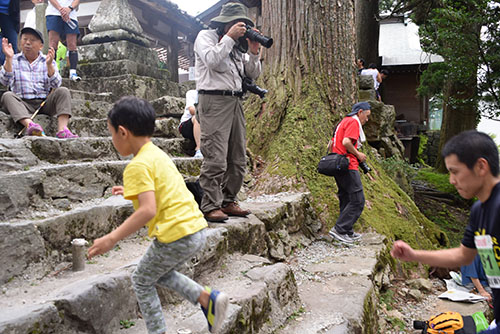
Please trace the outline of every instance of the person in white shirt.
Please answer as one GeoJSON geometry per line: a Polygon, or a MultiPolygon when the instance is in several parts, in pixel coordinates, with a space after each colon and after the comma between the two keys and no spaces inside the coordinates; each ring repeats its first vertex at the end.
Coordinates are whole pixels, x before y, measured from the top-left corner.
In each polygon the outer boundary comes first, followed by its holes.
{"type": "Polygon", "coordinates": [[[200,129],[200,125],[196,118],[195,113],[196,110],[195,107],[198,103],[198,92],[195,90],[189,90],[186,94],[186,104],[185,108],[184,113],[181,118],[179,127],[179,131],[184,138],[194,140],[196,145],[194,158],[204,158],[200,150],[200,138],[201,134],[200,129]]]}
{"type": "Polygon", "coordinates": [[[47,9],[46,10],[46,23],[49,36],[49,46],[57,50],[59,42],[62,36],[66,36],[68,55],[70,66],[70,73],[69,78],[73,81],[80,81],[81,79],[77,74],[76,70],[78,61],[77,42],[77,36],[79,35],[79,31],[76,10],[81,0],[49,0],[47,9]]]}

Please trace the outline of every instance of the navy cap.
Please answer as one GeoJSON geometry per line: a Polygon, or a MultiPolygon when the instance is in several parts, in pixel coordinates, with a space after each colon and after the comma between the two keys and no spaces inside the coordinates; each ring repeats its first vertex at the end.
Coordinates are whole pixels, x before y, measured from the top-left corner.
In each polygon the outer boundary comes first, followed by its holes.
{"type": "Polygon", "coordinates": [[[29,27],[25,27],[21,30],[20,34],[21,36],[25,33],[30,33],[36,36],[41,40],[42,44],[44,43],[43,39],[43,35],[39,30],[29,27]]]}
{"type": "Polygon", "coordinates": [[[347,114],[346,116],[353,116],[357,114],[360,110],[371,110],[370,104],[367,102],[359,102],[355,104],[354,104],[352,108],[352,111],[347,114]]]}

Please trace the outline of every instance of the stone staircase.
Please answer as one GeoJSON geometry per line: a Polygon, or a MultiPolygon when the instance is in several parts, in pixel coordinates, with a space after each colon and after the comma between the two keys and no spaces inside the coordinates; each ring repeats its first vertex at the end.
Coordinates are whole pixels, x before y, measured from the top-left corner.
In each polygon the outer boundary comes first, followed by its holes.
{"type": "MultiPolygon", "coordinates": [[[[115,228],[132,213],[132,204],[121,197],[111,195],[111,187],[122,183],[122,171],[131,157],[120,157],[113,147],[106,125],[106,116],[115,101],[125,95],[135,95],[151,102],[157,114],[156,130],[153,142],[169,154],[186,180],[198,177],[202,160],[189,157],[194,144],[181,138],[177,129],[184,105],[183,96],[189,87],[165,80],[165,73],[156,73],[148,66],[136,66],[138,62],[147,63],[152,54],[125,41],[83,47],[79,50],[83,59],[91,59],[80,64],[84,79],[79,84],[64,79],[63,84],[71,91],[73,116],[68,127],[81,138],[61,140],[54,138],[57,120],[43,115],[37,116],[48,137],[28,137],[13,139],[20,128],[13,123],[9,116],[0,110],[0,253],[2,257],[0,268],[0,334],[33,333],[146,333],[130,281],[130,274],[150,242],[144,229],[122,241],[109,253],[86,262],[85,271],[72,272],[71,240],[83,237],[90,242],[115,228]],[[111,60],[109,67],[102,63],[111,60]]],[[[340,257],[322,258],[323,269],[300,268],[294,272],[291,260],[295,251],[317,243],[323,226],[311,208],[309,194],[285,193],[246,199],[240,204],[254,213],[247,218],[232,218],[223,224],[209,224],[207,246],[180,271],[202,283],[224,291],[231,297],[228,316],[220,333],[376,333],[377,326],[372,314],[381,275],[385,275],[385,266],[379,264],[378,257],[383,248],[380,238],[375,243],[366,238],[369,251],[358,245],[359,254],[355,271],[340,257]],[[318,275],[328,270],[336,273],[325,289],[313,281],[297,284],[296,275],[310,270],[318,275]],[[339,298],[332,309],[324,306],[331,298],[329,289],[337,284],[342,287],[332,295],[339,295],[356,283],[362,287],[346,294],[352,299],[339,298]],[[308,312],[304,323],[294,324],[295,315],[304,307],[308,312]],[[315,314],[321,314],[321,326],[312,325],[318,320],[315,314]],[[322,316],[326,310],[331,310],[334,318],[322,316]]],[[[168,333],[173,334],[184,328],[195,334],[208,332],[202,311],[165,289],[159,288],[167,322],[168,333]]],[[[327,241],[329,253],[344,249],[327,241]]]]}
{"type": "MultiPolygon", "coordinates": [[[[123,241],[109,254],[87,262],[84,272],[71,271],[71,239],[82,238],[91,241],[118,226],[132,211],[131,203],[118,196],[111,196],[111,186],[121,183],[121,175],[129,157],[120,157],[114,149],[106,127],[106,116],[114,101],[124,94],[133,94],[150,100],[158,115],[157,128],[153,142],[169,154],[186,179],[198,176],[201,161],[185,155],[190,143],[179,137],[177,127],[184,103],[181,97],[186,88],[170,82],[162,83],[147,77],[126,75],[97,79],[86,79],[77,84],[64,80],[63,84],[71,90],[74,113],[69,127],[81,138],[64,140],[54,139],[56,120],[43,114],[36,117],[46,131],[48,137],[27,137],[12,139],[19,130],[6,113],[0,111],[0,198],[0,251],[3,259],[0,271],[1,295],[0,333],[122,333],[120,322],[138,318],[138,307],[130,283],[130,273],[150,242],[143,230],[123,241]],[[165,92],[173,95],[161,95],[165,87],[175,88],[165,92]],[[147,90],[141,84],[145,82],[151,83],[147,90]],[[150,87],[160,87],[156,93],[150,87]]],[[[307,244],[321,229],[309,204],[308,194],[286,194],[271,200],[244,202],[255,213],[247,219],[232,218],[225,224],[210,224],[208,242],[202,253],[181,271],[203,283],[225,291],[231,296],[229,316],[223,327],[223,333],[264,333],[274,331],[286,321],[287,317],[301,307],[294,276],[289,266],[275,260],[285,260],[297,243],[307,244]]],[[[205,333],[207,329],[203,315],[197,308],[185,303],[168,291],[160,289],[163,302],[167,310],[169,328],[173,333],[182,326],[197,333],[205,333]]]]}

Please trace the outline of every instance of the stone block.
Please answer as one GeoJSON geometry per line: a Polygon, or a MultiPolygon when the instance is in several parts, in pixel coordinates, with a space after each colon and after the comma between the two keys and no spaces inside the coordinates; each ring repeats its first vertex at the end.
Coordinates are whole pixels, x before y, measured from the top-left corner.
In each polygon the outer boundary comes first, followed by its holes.
{"type": "Polygon", "coordinates": [[[130,74],[154,78],[163,80],[167,80],[170,76],[169,71],[154,66],[157,62],[152,63],[151,65],[128,60],[114,60],[116,61],[111,61],[95,63],[85,63],[78,65],[79,73],[85,80],[91,77],[97,78],[104,77],[109,77],[130,74]]]}
{"type": "Polygon", "coordinates": [[[370,75],[359,75],[359,89],[362,90],[367,90],[374,89],[374,81],[372,76],[370,75]]]}
{"type": "Polygon", "coordinates": [[[38,162],[36,157],[26,145],[24,141],[20,140],[10,139],[0,139],[0,172],[19,171],[25,168],[37,165],[38,162]]]}
{"type": "Polygon", "coordinates": [[[394,132],[393,132],[395,120],[395,113],[394,106],[390,105],[386,105],[380,102],[376,101],[370,101],[371,108],[371,112],[369,120],[363,127],[366,137],[368,141],[379,141],[383,137],[387,137],[391,136],[394,132]]]}
{"type": "Polygon", "coordinates": [[[110,94],[109,101],[113,102],[126,95],[131,95],[143,98],[149,101],[159,98],[166,95],[181,97],[180,85],[176,82],[131,74],[109,77],[101,78],[94,78],[90,77],[78,82],[73,82],[68,79],[63,79],[63,85],[73,91],[84,91],[94,93],[103,93],[110,94]]]}
{"type": "Polygon", "coordinates": [[[136,298],[135,294],[131,290],[130,273],[125,271],[100,276],[77,282],[68,286],[55,298],[54,303],[65,320],[67,328],[85,328],[85,332],[90,333],[111,333],[112,328],[119,328],[121,320],[133,318],[136,316],[138,310],[136,298]]]}
{"type": "Polygon", "coordinates": [[[166,115],[174,117],[179,118],[183,115],[185,106],[185,100],[183,97],[163,96],[150,102],[155,110],[157,116],[164,116],[166,115]]]}
{"type": "Polygon", "coordinates": [[[39,261],[45,257],[47,252],[45,246],[42,236],[34,224],[28,223],[0,223],[0,252],[2,255],[2,260],[0,266],[0,284],[3,284],[13,277],[21,274],[28,265],[33,262],[39,261]]]}
{"type": "Polygon", "coordinates": [[[157,67],[158,57],[157,52],[153,49],[136,44],[126,40],[122,40],[118,41],[114,41],[105,43],[83,45],[78,47],[79,56],[81,65],[92,63],[110,62],[120,60],[127,60],[138,63],[142,63],[151,66],[157,67]]]}
{"type": "Polygon", "coordinates": [[[27,306],[9,310],[3,310],[0,315],[0,329],[3,334],[41,333],[63,333],[72,334],[77,333],[72,329],[64,328],[63,319],[59,313],[55,305],[51,303],[45,303],[40,305],[27,306]]]}

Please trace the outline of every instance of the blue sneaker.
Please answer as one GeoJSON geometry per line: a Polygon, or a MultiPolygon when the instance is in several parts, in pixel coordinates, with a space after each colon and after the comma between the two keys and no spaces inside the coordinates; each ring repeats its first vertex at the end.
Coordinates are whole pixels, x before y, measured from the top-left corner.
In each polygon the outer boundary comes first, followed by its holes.
{"type": "Polygon", "coordinates": [[[207,320],[209,331],[212,333],[217,333],[220,328],[225,320],[228,303],[228,298],[226,294],[222,292],[215,290],[213,291],[209,288],[205,288],[210,294],[208,307],[206,310],[202,305],[201,308],[207,320]]]}
{"type": "Polygon", "coordinates": [[[75,73],[71,73],[69,77],[70,80],[76,82],[77,82],[81,81],[81,77],[79,76],[75,73]]]}

